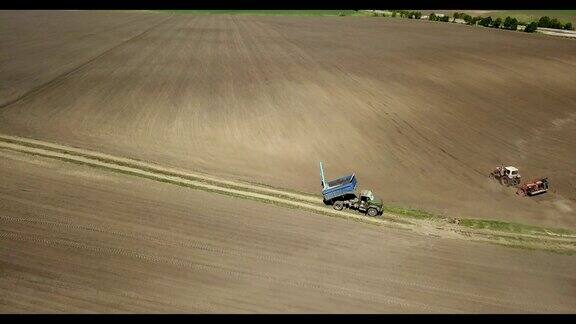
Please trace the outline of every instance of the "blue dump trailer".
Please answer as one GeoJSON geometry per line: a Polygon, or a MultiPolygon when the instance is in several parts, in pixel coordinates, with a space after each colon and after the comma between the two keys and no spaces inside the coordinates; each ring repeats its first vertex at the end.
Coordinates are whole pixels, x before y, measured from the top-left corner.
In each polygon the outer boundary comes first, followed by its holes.
{"type": "Polygon", "coordinates": [[[332,205],[334,209],[341,210],[346,207],[347,208],[354,209],[373,217],[381,215],[383,211],[383,205],[381,199],[375,199],[371,191],[367,190],[362,190],[359,196],[356,195],[357,181],[355,174],[345,176],[329,181],[325,180],[324,172],[322,162],[320,162],[320,171],[323,199],[325,204],[332,205]]]}
{"type": "Polygon", "coordinates": [[[334,180],[328,181],[325,180],[323,167],[322,162],[320,162],[321,180],[323,188],[322,193],[325,203],[329,203],[334,201],[338,199],[345,200],[349,197],[355,196],[355,192],[357,185],[357,180],[354,174],[348,175],[334,180]]]}

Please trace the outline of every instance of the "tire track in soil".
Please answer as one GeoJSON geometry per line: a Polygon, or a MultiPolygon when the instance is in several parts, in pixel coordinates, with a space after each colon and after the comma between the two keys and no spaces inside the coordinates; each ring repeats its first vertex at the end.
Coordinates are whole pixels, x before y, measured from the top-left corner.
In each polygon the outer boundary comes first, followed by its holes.
{"type": "MultiPolygon", "coordinates": [[[[74,312],[101,312],[105,313],[116,312],[159,312],[168,309],[172,312],[217,312],[210,303],[206,303],[198,300],[193,300],[193,305],[180,303],[172,296],[161,295],[155,292],[145,296],[139,293],[116,287],[111,288],[94,286],[83,282],[62,282],[60,274],[53,272],[48,282],[39,282],[46,284],[38,287],[39,281],[32,280],[31,285],[28,277],[10,274],[10,279],[19,279],[18,290],[3,289],[8,302],[12,302],[11,312],[17,307],[22,308],[22,302],[31,299],[35,302],[27,307],[27,312],[37,312],[47,308],[54,312],[63,312],[67,313],[74,312]],[[99,292],[117,294],[129,300],[121,304],[114,303],[110,305],[98,296],[99,292]],[[70,302],[64,303],[53,300],[55,288],[65,289],[67,294],[57,293],[58,300],[63,298],[70,302]],[[92,296],[78,294],[77,288],[84,289],[89,289],[93,292],[92,296]],[[10,298],[12,294],[20,298],[10,298]],[[132,303],[136,299],[140,303],[132,303]],[[100,298],[95,300],[92,298],[100,298]]],[[[20,265],[17,259],[13,257],[12,265],[20,265]]],[[[30,255],[20,254],[23,260],[30,255]]],[[[36,246],[46,246],[41,243],[36,246]]]]}
{"type": "MultiPolygon", "coordinates": [[[[75,42],[87,38],[97,36],[116,29],[125,27],[133,24],[147,19],[147,16],[133,16],[130,21],[125,21],[116,25],[112,26],[104,27],[98,30],[92,31],[88,31],[84,34],[78,35],[65,41],[59,42],[43,48],[43,50],[51,50],[62,46],[69,42],[73,41],[75,42]]],[[[53,35],[48,35],[45,37],[50,37],[53,35]]],[[[34,41],[29,41],[29,43],[34,43],[34,41]]],[[[18,44],[16,45],[22,46],[22,44],[18,44]]]]}
{"type": "MultiPolygon", "coordinates": [[[[91,225],[80,225],[68,223],[55,222],[39,219],[21,218],[0,216],[0,221],[16,223],[27,223],[43,225],[49,228],[62,228],[89,231],[113,235],[133,239],[146,240],[162,246],[193,249],[224,256],[232,256],[242,258],[249,258],[254,259],[260,262],[271,262],[281,264],[313,269],[318,273],[331,274],[336,271],[329,271],[304,264],[298,264],[296,258],[280,258],[267,255],[251,253],[245,250],[233,249],[222,249],[212,245],[199,241],[170,241],[165,237],[152,236],[141,232],[135,233],[128,233],[104,228],[91,225]]],[[[387,277],[374,278],[368,275],[356,274],[357,278],[359,279],[376,281],[380,283],[383,281],[398,287],[391,287],[395,289],[403,289],[410,288],[420,290],[425,290],[442,293],[453,296],[457,295],[466,298],[475,302],[480,302],[486,305],[495,306],[522,307],[526,309],[538,309],[542,305],[521,303],[483,296],[477,294],[457,291],[443,288],[439,285],[420,284],[403,280],[398,280],[387,277]]],[[[562,311],[562,309],[547,309],[544,311],[562,311]]]]}
{"type": "MultiPolygon", "coordinates": [[[[408,301],[402,298],[388,296],[350,288],[346,288],[330,284],[320,284],[306,280],[292,280],[288,278],[275,277],[265,273],[247,272],[212,264],[196,262],[173,257],[166,257],[125,249],[110,247],[95,246],[87,244],[65,240],[57,239],[47,239],[38,235],[29,235],[18,232],[10,232],[2,230],[0,233],[0,240],[20,241],[57,248],[66,248],[91,252],[98,256],[108,255],[112,255],[134,259],[144,262],[209,272],[217,271],[231,278],[239,279],[243,276],[254,277],[296,288],[300,288],[311,289],[334,296],[354,298],[359,295],[363,295],[373,302],[383,302],[390,305],[403,307],[407,309],[416,308],[430,312],[437,312],[441,310],[434,308],[422,303],[408,301]]],[[[455,312],[458,310],[452,309],[444,309],[444,311],[451,312],[455,312]]]]}
{"type": "Polygon", "coordinates": [[[98,55],[68,71],[63,73],[48,81],[35,87],[21,95],[0,105],[0,109],[6,108],[12,105],[25,100],[53,87],[57,85],[71,76],[89,66],[93,63],[109,54],[115,50],[129,43],[141,38],[151,31],[173,18],[171,14],[169,17],[152,26],[140,33],[106,50],[98,55]]]}

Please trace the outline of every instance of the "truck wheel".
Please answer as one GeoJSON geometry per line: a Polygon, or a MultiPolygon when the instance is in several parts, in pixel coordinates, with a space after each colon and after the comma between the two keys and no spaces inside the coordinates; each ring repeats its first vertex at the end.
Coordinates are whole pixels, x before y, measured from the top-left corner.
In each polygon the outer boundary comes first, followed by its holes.
{"type": "Polygon", "coordinates": [[[500,181],[501,185],[508,186],[509,184],[509,179],[507,177],[504,177],[500,178],[500,181]]]}
{"type": "Polygon", "coordinates": [[[367,215],[373,217],[377,216],[378,214],[378,210],[375,208],[369,208],[367,211],[367,215]]]}
{"type": "Polygon", "coordinates": [[[336,201],[335,203],[334,201],[333,208],[336,210],[342,210],[344,206],[343,202],[341,201],[336,201]]]}

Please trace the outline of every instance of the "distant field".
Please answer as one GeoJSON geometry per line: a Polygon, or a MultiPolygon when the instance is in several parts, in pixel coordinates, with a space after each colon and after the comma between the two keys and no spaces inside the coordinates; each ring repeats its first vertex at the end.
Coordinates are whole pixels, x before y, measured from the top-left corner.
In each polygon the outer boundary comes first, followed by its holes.
{"type": "Polygon", "coordinates": [[[243,15],[251,15],[274,16],[274,15],[281,16],[337,16],[342,14],[347,16],[358,15],[364,15],[366,14],[359,11],[351,10],[175,10],[171,12],[183,14],[198,14],[211,15],[220,14],[243,15]]]}

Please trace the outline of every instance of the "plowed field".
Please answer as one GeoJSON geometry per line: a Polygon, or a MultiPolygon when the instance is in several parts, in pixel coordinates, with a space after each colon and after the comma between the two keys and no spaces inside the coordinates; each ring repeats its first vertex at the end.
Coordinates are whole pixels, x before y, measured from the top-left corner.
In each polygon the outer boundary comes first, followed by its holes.
{"type": "Polygon", "coordinates": [[[355,171],[362,187],[372,189],[388,203],[419,208],[455,216],[503,219],[552,226],[576,227],[576,149],[576,41],[523,34],[417,21],[351,17],[271,17],[170,15],[137,13],[65,12],[2,12],[2,84],[9,88],[1,93],[4,105],[0,110],[0,132],[45,140],[242,179],[314,193],[319,191],[317,160],[324,160],[329,178],[355,171]],[[518,166],[525,178],[549,176],[552,187],[551,193],[531,199],[515,197],[512,189],[504,189],[486,179],[487,172],[500,163],[518,166]]]}
{"type": "MultiPolygon", "coordinates": [[[[576,41],[460,25],[375,17],[326,17],[204,16],[138,12],[18,11],[0,13],[0,135],[30,138],[237,181],[252,182],[307,193],[319,194],[318,160],[324,161],[328,179],[355,172],[362,188],[371,189],[388,205],[417,208],[453,217],[498,219],[542,226],[576,228],[576,41]],[[526,180],[548,175],[552,190],[533,198],[517,197],[513,190],[489,181],[487,174],[498,164],[517,166],[526,180]]],[[[0,312],[575,312],[574,257],[429,236],[248,201],[6,150],[11,144],[2,144],[0,163],[0,312]]]]}

